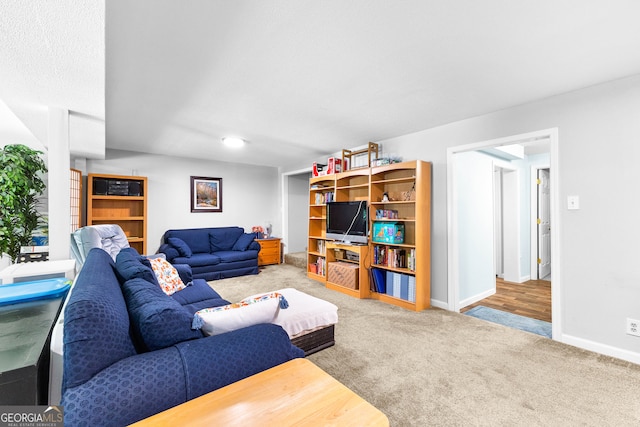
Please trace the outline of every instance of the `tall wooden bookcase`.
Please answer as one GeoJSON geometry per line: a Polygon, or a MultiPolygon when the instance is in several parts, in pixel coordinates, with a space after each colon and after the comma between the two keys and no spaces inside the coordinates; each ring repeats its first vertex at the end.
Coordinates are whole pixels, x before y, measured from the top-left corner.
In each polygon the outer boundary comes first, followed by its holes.
{"type": "Polygon", "coordinates": [[[89,174],[87,185],[87,225],[106,224],[117,224],[122,228],[129,241],[130,246],[135,248],[141,254],[146,254],[147,220],[147,178],[139,176],[111,175],[103,174],[89,174]]]}
{"type": "Polygon", "coordinates": [[[309,218],[308,277],[321,282],[330,288],[358,298],[371,298],[412,310],[419,311],[430,307],[431,247],[431,163],[417,160],[369,168],[356,169],[328,176],[316,177],[310,179],[309,218]],[[369,237],[367,245],[350,247],[326,239],[326,201],[353,201],[367,200],[369,208],[369,229],[372,236],[375,223],[402,223],[405,227],[403,243],[376,243],[369,237]],[[327,263],[336,260],[333,249],[350,250],[361,255],[358,261],[342,260],[359,264],[359,290],[349,289],[327,281],[327,263]],[[373,268],[410,277],[415,286],[415,297],[405,299],[373,291],[370,286],[370,270],[373,268]],[[401,266],[381,261],[377,255],[383,250],[388,253],[413,254],[412,261],[401,266]],[[376,218],[376,212],[385,210],[397,213],[397,218],[376,218]]]}

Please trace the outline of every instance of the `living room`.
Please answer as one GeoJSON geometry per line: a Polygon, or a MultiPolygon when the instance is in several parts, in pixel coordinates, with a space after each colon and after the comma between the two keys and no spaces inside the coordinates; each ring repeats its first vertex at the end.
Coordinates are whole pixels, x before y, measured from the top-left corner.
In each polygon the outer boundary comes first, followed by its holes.
{"type": "MultiPolygon", "coordinates": [[[[138,112],[141,119],[155,109],[142,109],[136,101],[112,114],[109,109],[134,80],[119,81],[112,76],[134,72],[118,64],[128,59],[107,50],[105,95],[106,121],[103,125],[104,156],[71,156],[69,165],[86,172],[146,176],[149,181],[148,247],[151,253],[159,247],[162,234],[169,228],[237,225],[247,229],[270,222],[275,236],[282,236],[287,251],[286,235],[293,232],[283,220],[288,202],[286,176],[308,170],[314,161],[323,163],[342,148],[357,148],[370,140],[380,144],[385,155],[428,161],[433,163],[431,304],[435,307],[453,311],[458,301],[451,300],[451,281],[465,265],[452,265],[450,249],[451,204],[449,175],[451,149],[552,129],[557,129],[556,151],[551,153],[555,192],[552,201],[557,213],[554,224],[556,270],[552,274],[558,297],[554,299],[554,323],[559,322],[553,340],[636,364],[640,364],[640,339],[625,333],[626,320],[640,318],[637,302],[640,297],[637,242],[640,232],[635,225],[640,199],[623,195],[640,177],[636,164],[637,142],[640,136],[640,67],[636,60],[623,61],[620,57],[635,57],[638,34],[623,17],[634,16],[637,6],[615,1],[616,7],[599,8],[594,2],[579,14],[578,22],[588,22],[599,31],[582,31],[570,45],[576,50],[544,58],[549,62],[529,74],[522,71],[514,86],[504,87],[499,78],[476,72],[483,85],[465,87],[466,97],[458,90],[454,101],[437,100],[450,107],[446,121],[424,120],[425,125],[390,134],[376,128],[366,136],[349,128],[344,121],[365,122],[373,129],[373,120],[364,120],[355,112],[367,102],[353,103],[341,109],[331,103],[335,111],[304,133],[289,134],[281,140],[260,139],[258,131],[246,137],[250,140],[244,151],[228,154],[217,144],[200,156],[186,155],[191,146],[185,134],[153,129],[153,136],[136,127],[131,129],[131,141],[155,136],[157,146],[139,149],[123,135],[138,112]],[[223,209],[221,213],[191,213],[189,206],[189,176],[221,177],[223,181],[223,209]],[[575,81],[571,89],[558,92],[552,84],[546,91],[519,97],[504,97],[485,112],[470,108],[478,101],[502,93],[517,92],[545,73],[549,81],[575,81]],[[255,158],[266,157],[269,152],[284,156],[288,161],[276,164],[260,164],[255,158]],[[286,145],[285,141],[314,140],[317,146],[304,150],[297,144],[286,145]],[[618,22],[618,31],[602,32],[597,15],[606,23],[618,22]],[[580,196],[580,210],[567,210],[567,197],[580,196]],[[592,49],[591,60],[571,57],[579,48],[592,49]],[[591,232],[587,225],[606,223],[606,231],[591,232]],[[342,136],[322,133],[332,124],[337,134],[344,125],[342,136]],[[619,64],[618,70],[601,71],[608,64],[619,64]],[[612,59],[604,54],[617,49],[620,54],[612,59]],[[577,62],[568,66],[563,55],[577,62]],[[178,152],[169,154],[172,144],[178,152]],[[302,158],[293,156],[304,151],[302,158]]],[[[13,89],[22,87],[13,72],[0,85],[8,99],[2,98],[32,134],[46,140],[47,117],[34,127],[13,89]]],[[[124,2],[106,6],[106,33],[131,30],[133,21],[162,17],[160,11],[142,1],[120,27],[110,26],[110,21],[123,12],[124,2]]],[[[188,121],[178,120],[174,127],[186,127],[193,140],[213,140],[213,134],[243,131],[242,127],[202,132],[201,121],[207,121],[195,112],[188,121]]],[[[161,97],[149,94],[141,103],[174,102],[178,105],[194,93],[180,93],[182,86],[177,84],[161,97]]],[[[514,46],[504,48],[503,68],[515,67],[523,58],[512,54],[514,46]]],[[[459,67],[473,69],[486,64],[474,55],[467,61],[459,58],[459,67]]],[[[152,77],[152,68],[164,66],[176,58],[167,58],[164,62],[147,64],[141,81],[152,77]]],[[[299,5],[288,20],[283,25],[300,20],[307,14],[299,5]]],[[[169,112],[152,120],[160,127],[172,118],[169,112]]],[[[398,104],[388,108],[386,115],[402,120],[389,112],[400,108],[403,99],[393,98],[398,104]]],[[[551,25],[545,34],[547,43],[556,43],[551,25]]],[[[2,133],[2,144],[16,141],[12,134],[2,133]]],[[[564,10],[555,24],[561,27],[570,10],[564,10]]],[[[376,94],[382,99],[394,91],[392,86],[376,94]]],[[[71,124],[88,119],[72,112],[71,124]]],[[[353,9],[343,12],[345,21],[355,16],[353,9]]],[[[144,40],[153,39],[155,32],[137,36],[144,40]]],[[[312,98],[323,106],[321,93],[312,98]]],[[[47,99],[44,106],[55,105],[55,99],[47,99]]],[[[188,118],[192,109],[179,112],[188,118]]],[[[441,82],[445,96],[449,84],[441,82]]],[[[68,237],[66,228],[56,235],[68,237]]],[[[124,40],[107,38],[107,44],[124,40]]],[[[249,13],[243,7],[234,13],[249,13]]],[[[347,66],[336,62],[331,68],[347,66]]],[[[233,66],[234,73],[246,72],[233,66]]],[[[73,104],[61,104],[74,111],[73,104]]],[[[301,66],[298,73],[310,71],[301,66]]],[[[244,120],[249,129],[251,118],[244,120]]],[[[290,108],[285,113],[295,116],[290,108]]]]}

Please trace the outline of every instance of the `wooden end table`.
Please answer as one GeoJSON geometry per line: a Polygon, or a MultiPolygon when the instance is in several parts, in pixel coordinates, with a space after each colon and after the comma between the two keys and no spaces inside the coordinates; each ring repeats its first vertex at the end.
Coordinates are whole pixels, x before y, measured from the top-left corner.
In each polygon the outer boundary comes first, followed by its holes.
{"type": "Polygon", "coordinates": [[[272,237],[268,238],[255,239],[255,241],[259,243],[261,247],[261,249],[258,255],[258,265],[261,266],[273,264],[280,264],[281,260],[281,238],[272,237]]]}
{"type": "Polygon", "coordinates": [[[307,359],[295,359],[194,399],[138,422],[133,426],[227,426],[231,425],[248,426],[321,426],[325,425],[338,426],[389,426],[389,421],[383,413],[325,372],[307,359]]]}

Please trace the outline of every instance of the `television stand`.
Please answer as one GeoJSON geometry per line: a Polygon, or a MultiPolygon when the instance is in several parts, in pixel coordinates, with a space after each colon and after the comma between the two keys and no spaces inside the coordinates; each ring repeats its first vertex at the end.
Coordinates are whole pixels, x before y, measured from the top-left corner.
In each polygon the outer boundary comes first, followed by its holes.
{"type": "Polygon", "coordinates": [[[358,284],[357,288],[353,289],[337,283],[333,283],[328,280],[326,282],[326,287],[360,299],[370,298],[369,267],[369,245],[364,245],[346,244],[346,243],[327,241],[326,246],[326,255],[327,267],[329,263],[339,261],[353,264],[358,266],[357,280],[358,284]],[[336,259],[335,252],[336,249],[354,253],[358,258],[357,260],[345,258],[341,259],[336,259]]]}

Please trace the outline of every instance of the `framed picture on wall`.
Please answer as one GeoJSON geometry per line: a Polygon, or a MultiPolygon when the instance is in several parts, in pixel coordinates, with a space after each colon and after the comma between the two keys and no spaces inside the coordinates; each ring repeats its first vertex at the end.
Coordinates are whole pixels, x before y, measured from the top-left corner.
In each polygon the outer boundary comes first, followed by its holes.
{"type": "Polygon", "coordinates": [[[191,212],[222,212],[222,178],[201,177],[191,176],[191,212]]]}

